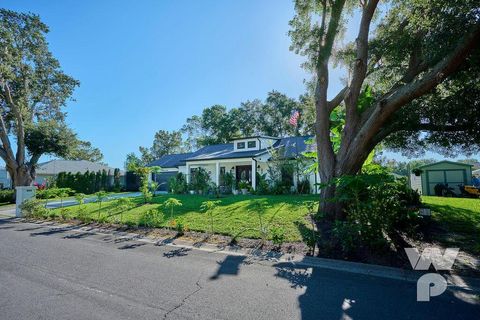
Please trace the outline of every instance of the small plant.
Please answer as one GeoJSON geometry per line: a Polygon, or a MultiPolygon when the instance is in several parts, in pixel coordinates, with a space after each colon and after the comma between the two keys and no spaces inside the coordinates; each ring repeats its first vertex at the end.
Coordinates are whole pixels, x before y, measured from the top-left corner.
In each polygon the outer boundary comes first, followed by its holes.
{"type": "Polygon", "coordinates": [[[170,220],[171,222],[174,221],[173,218],[174,208],[177,207],[182,206],[182,205],[181,201],[175,198],[168,198],[163,204],[166,209],[169,210],[170,210],[170,220]]]}
{"type": "Polygon", "coordinates": [[[157,190],[159,186],[159,185],[160,184],[155,181],[151,181],[149,186],[150,190],[150,193],[151,191],[152,195],[155,195],[155,193],[157,190]]]}
{"type": "Polygon", "coordinates": [[[148,227],[155,227],[160,225],[164,220],[164,216],[161,210],[152,208],[141,215],[138,224],[141,225],[148,227]]]}
{"type": "Polygon", "coordinates": [[[205,213],[209,216],[210,224],[210,230],[211,236],[214,232],[214,226],[213,217],[213,213],[215,209],[221,202],[222,201],[219,200],[215,201],[204,201],[201,205],[201,211],[205,213]]]}
{"type": "Polygon", "coordinates": [[[285,241],[285,231],[283,228],[279,227],[272,227],[270,230],[273,244],[278,245],[282,245],[285,241]]]}
{"type": "Polygon", "coordinates": [[[88,213],[87,208],[84,206],[80,206],[77,211],[78,213],[78,219],[83,222],[85,223],[89,223],[91,222],[91,218],[89,214],[88,213]]]}
{"type": "Polygon", "coordinates": [[[41,201],[36,199],[30,199],[21,204],[20,207],[21,209],[25,216],[25,217],[30,218],[44,218],[49,216],[49,209],[46,209],[41,201]]]}
{"type": "Polygon", "coordinates": [[[268,229],[266,225],[264,223],[262,218],[266,211],[268,207],[267,203],[265,200],[261,199],[257,199],[252,201],[251,205],[249,207],[249,211],[257,215],[257,216],[259,220],[259,232],[261,236],[262,244],[263,245],[264,245],[267,239],[268,235],[268,229]]]}
{"type": "Polygon", "coordinates": [[[75,198],[79,205],[81,206],[85,203],[84,202],[86,195],[82,193],[77,193],[76,195],[75,193],[75,198]]]}
{"type": "Polygon", "coordinates": [[[61,204],[61,208],[63,208],[63,200],[66,196],[67,198],[69,194],[65,191],[61,191],[58,195],[60,199],[61,204]]]}
{"type": "Polygon", "coordinates": [[[102,206],[102,202],[103,202],[107,195],[108,194],[104,191],[100,191],[96,193],[95,192],[96,199],[97,197],[97,202],[99,203],[99,207],[97,220],[100,220],[102,206]]]}
{"type": "Polygon", "coordinates": [[[116,199],[116,208],[118,209],[120,217],[120,223],[122,223],[123,219],[123,212],[128,210],[132,208],[134,204],[131,198],[123,197],[116,199]]]}
{"type": "Polygon", "coordinates": [[[60,215],[62,219],[63,220],[67,220],[68,216],[68,210],[65,208],[61,208],[60,211],[60,215]]]}

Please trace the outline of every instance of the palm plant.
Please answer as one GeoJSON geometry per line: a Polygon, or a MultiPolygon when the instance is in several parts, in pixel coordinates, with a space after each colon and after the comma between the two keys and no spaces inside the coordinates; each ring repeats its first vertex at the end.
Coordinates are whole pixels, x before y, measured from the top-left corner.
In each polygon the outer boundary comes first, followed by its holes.
{"type": "Polygon", "coordinates": [[[216,207],[221,204],[221,201],[219,200],[215,200],[217,201],[206,201],[202,202],[201,207],[201,211],[205,212],[209,217],[210,219],[210,231],[211,235],[212,235],[214,231],[213,224],[213,213],[216,207]]]}
{"type": "Polygon", "coordinates": [[[170,209],[170,223],[174,222],[173,221],[173,217],[174,209],[176,207],[182,206],[182,205],[181,201],[175,198],[168,198],[163,204],[166,209],[170,209]]]}

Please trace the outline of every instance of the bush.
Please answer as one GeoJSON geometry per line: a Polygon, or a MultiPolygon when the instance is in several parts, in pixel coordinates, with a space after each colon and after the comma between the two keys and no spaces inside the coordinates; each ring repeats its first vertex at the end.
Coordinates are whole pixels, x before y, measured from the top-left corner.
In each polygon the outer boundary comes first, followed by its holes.
{"type": "Polygon", "coordinates": [[[164,220],[164,216],[161,210],[155,209],[150,209],[142,214],[139,219],[138,224],[142,226],[149,227],[157,227],[161,225],[161,224],[164,220]]]}
{"type": "Polygon", "coordinates": [[[15,203],[15,190],[0,190],[0,203],[15,203]]]}
{"type": "Polygon", "coordinates": [[[61,197],[65,195],[70,196],[74,195],[76,193],[70,188],[48,188],[50,189],[38,190],[37,190],[36,194],[36,198],[41,199],[48,199],[57,198],[61,197]]]}
{"type": "Polygon", "coordinates": [[[387,172],[376,168],[374,173],[362,173],[355,176],[346,176],[337,180],[337,188],[338,196],[336,200],[344,203],[347,216],[347,221],[335,224],[334,233],[345,251],[351,251],[352,247],[361,243],[370,247],[377,247],[382,246],[386,243],[388,236],[398,231],[413,231],[420,220],[416,210],[420,204],[420,195],[415,191],[410,189],[402,179],[396,180],[387,172]],[[353,238],[352,234],[358,235],[358,239],[353,238]]]}
{"type": "Polygon", "coordinates": [[[210,179],[210,177],[207,171],[203,168],[199,167],[194,169],[191,176],[191,186],[192,190],[198,191],[203,194],[207,191],[209,185],[210,179]]]}
{"type": "Polygon", "coordinates": [[[306,179],[301,181],[297,184],[297,192],[300,194],[310,194],[311,192],[310,186],[310,182],[306,179]]]}
{"type": "Polygon", "coordinates": [[[26,201],[20,206],[20,207],[24,215],[28,218],[47,218],[49,215],[50,210],[45,208],[44,204],[42,201],[35,199],[30,199],[26,201]]]}
{"type": "Polygon", "coordinates": [[[183,194],[187,192],[187,184],[186,177],[183,173],[179,172],[174,177],[170,178],[168,185],[169,185],[169,191],[174,194],[183,194]]]}

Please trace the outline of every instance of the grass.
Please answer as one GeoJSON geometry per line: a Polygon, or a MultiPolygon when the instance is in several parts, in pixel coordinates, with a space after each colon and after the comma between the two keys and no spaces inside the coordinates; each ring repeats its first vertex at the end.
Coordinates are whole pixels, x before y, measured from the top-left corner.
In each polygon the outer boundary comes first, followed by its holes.
{"type": "MultiPolygon", "coordinates": [[[[286,195],[284,196],[228,196],[221,198],[221,202],[218,207],[214,209],[214,232],[219,234],[252,238],[260,238],[258,215],[252,211],[253,200],[259,199],[267,205],[267,209],[262,215],[263,222],[271,227],[275,226],[283,229],[285,233],[285,241],[291,242],[302,241],[310,225],[305,218],[307,211],[304,201],[318,200],[318,196],[312,195],[298,196],[286,195]]],[[[177,223],[181,223],[190,230],[205,232],[210,230],[209,216],[199,210],[203,201],[212,200],[211,198],[197,195],[161,195],[153,198],[152,203],[148,204],[142,204],[142,197],[132,198],[136,205],[134,208],[122,212],[122,223],[129,225],[138,225],[144,215],[151,209],[158,209],[165,213],[163,221],[156,224],[157,227],[169,227],[170,212],[163,208],[162,203],[171,196],[181,201],[183,205],[174,209],[174,218],[177,223]]],[[[98,203],[91,203],[83,205],[86,214],[90,220],[97,221],[100,212],[100,220],[106,222],[114,222],[118,221],[120,214],[115,200],[102,203],[101,211],[98,203]]],[[[64,208],[63,214],[68,218],[78,218],[79,206],[64,208]]],[[[52,212],[57,216],[61,216],[61,209],[56,209],[52,212]]]]}
{"type": "Polygon", "coordinates": [[[426,196],[422,198],[423,202],[431,208],[432,212],[432,220],[444,231],[435,234],[433,238],[449,247],[458,247],[462,250],[480,256],[480,199],[458,198],[434,197],[426,196]]]}

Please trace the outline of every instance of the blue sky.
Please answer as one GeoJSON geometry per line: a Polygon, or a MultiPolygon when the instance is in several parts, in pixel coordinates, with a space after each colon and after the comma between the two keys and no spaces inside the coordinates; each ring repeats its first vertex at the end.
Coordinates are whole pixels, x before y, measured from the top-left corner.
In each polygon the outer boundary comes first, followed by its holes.
{"type": "MultiPolygon", "coordinates": [[[[127,152],[137,151],[139,145],[150,146],[157,130],[178,130],[185,122],[186,118],[199,113],[206,107],[216,104],[234,107],[249,99],[265,99],[267,92],[274,89],[296,98],[304,92],[304,79],[309,77],[300,66],[302,58],[289,51],[288,22],[293,15],[293,0],[241,0],[236,1],[204,0],[144,0],[140,1],[46,0],[2,0],[2,7],[18,11],[37,13],[50,28],[48,39],[52,52],[59,60],[65,72],[82,82],[74,95],[75,101],[68,102],[68,122],[81,138],[90,141],[103,152],[105,162],[116,167],[122,167],[127,152]]],[[[330,95],[334,95],[341,87],[339,70],[331,73],[330,95]]],[[[346,39],[352,39],[354,33],[348,30],[346,39]]]]}

